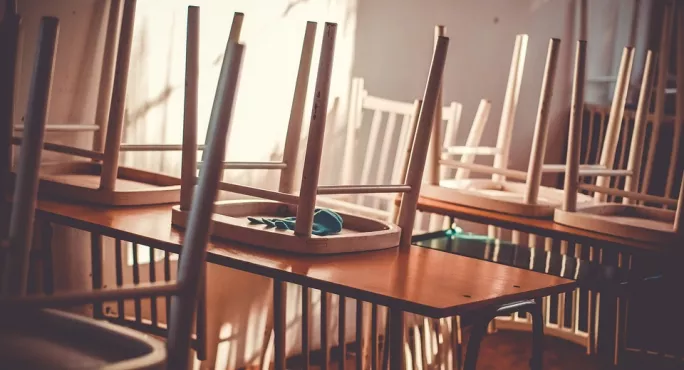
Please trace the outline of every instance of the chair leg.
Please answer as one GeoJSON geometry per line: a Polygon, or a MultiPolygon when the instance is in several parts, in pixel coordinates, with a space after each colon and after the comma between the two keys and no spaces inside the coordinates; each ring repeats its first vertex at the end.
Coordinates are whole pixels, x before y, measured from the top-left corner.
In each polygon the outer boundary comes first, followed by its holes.
{"type": "Polygon", "coordinates": [[[532,317],[532,354],[530,362],[530,366],[531,370],[541,370],[543,365],[543,354],[544,348],[543,344],[544,338],[544,320],[542,310],[542,303],[539,298],[534,306],[529,308],[529,312],[532,317]]]}
{"type": "Polygon", "coordinates": [[[488,326],[489,320],[481,320],[473,325],[471,331],[467,346],[466,354],[464,364],[464,370],[475,370],[476,368],[481,342],[487,330],[488,326]]]}
{"type": "Polygon", "coordinates": [[[43,292],[46,294],[54,294],[54,281],[52,245],[51,244],[53,233],[53,228],[51,222],[45,222],[42,231],[42,237],[41,237],[43,257],[42,261],[43,267],[43,292]]]}

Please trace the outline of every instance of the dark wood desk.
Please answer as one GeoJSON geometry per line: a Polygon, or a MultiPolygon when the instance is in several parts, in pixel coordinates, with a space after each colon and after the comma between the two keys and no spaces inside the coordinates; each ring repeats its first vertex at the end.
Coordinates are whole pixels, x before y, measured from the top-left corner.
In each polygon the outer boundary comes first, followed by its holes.
{"type": "Polygon", "coordinates": [[[558,224],[549,219],[536,219],[506,214],[464,206],[427,198],[420,197],[416,208],[420,211],[433,213],[464,220],[515,230],[550,238],[565,240],[587,245],[598,245],[606,247],[628,248],[632,252],[646,251],[651,252],[682,253],[681,245],[674,245],[666,244],[662,245],[646,243],[631,239],[618,237],[591,231],[574,228],[558,224]]]}
{"type": "MultiPolygon", "coordinates": [[[[415,246],[403,251],[396,249],[354,254],[323,256],[307,256],[286,254],[214,239],[208,246],[208,262],[269,277],[279,281],[289,282],[372,303],[388,306],[393,313],[409,312],[437,318],[469,313],[491,306],[527,299],[536,299],[553,294],[572,291],[577,285],[571,280],[415,246]]],[[[183,235],[182,231],[172,227],[170,206],[107,208],[40,200],[38,204],[37,216],[50,222],[179,253],[183,235]]]]}

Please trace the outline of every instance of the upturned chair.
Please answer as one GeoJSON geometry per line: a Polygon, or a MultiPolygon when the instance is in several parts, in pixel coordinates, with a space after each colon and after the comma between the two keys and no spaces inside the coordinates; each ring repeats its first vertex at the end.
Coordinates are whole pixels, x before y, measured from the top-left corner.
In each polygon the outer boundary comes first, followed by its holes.
{"type": "MultiPolygon", "coordinates": [[[[0,319],[1,335],[0,362],[15,368],[88,367],[126,369],[187,369],[190,363],[189,350],[196,296],[202,275],[213,205],[217,195],[222,163],[244,46],[228,41],[211,115],[213,131],[207,144],[204,168],[199,178],[198,193],[193,200],[179,264],[178,278],[176,282],[160,282],[147,285],[55,294],[50,296],[24,296],[22,291],[26,275],[27,258],[30,247],[30,226],[34,213],[38,180],[37,171],[49,99],[50,81],[56,44],[58,20],[54,18],[44,18],[41,31],[41,42],[27,118],[27,134],[22,146],[10,231],[8,266],[19,267],[7,270],[6,292],[0,300],[0,310],[6,314],[0,319]],[[122,299],[133,299],[153,296],[172,297],[168,340],[164,351],[164,344],[145,335],[104,322],[49,309],[122,299]]],[[[190,13],[198,11],[192,6],[190,13]]]]}
{"type": "MultiPolygon", "coordinates": [[[[225,161],[221,164],[223,169],[264,170],[280,170],[279,192],[290,194],[295,190],[295,178],[301,131],[311,66],[317,23],[308,21],[305,28],[302,48],[290,113],[282,160],[275,162],[243,162],[225,161]]],[[[203,148],[197,144],[197,114],[199,53],[199,24],[193,24],[189,29],[187,44],[186,93],[184,115],[182,154],[180,205],[178,211],[187,212],[192,196],[198,167],[201,168],[203,162],[197,160],[197,152],[203,148]]],[[[236,12],[229,39],[237,41],[243,17],[236,12]]],[[[175,149],[175,145],[170,145],[168,150],[175,149]]],[[[207,139],[211,131],[209,127],[207,134],[207,139]]]]}
{"type": "MultiPolygon", "coordinates": [[[[17,82],[15,77],[21,75],[21,57],[18,53],[21,47],[21,41],[18,36],[22,28],[21,17],[18,11],[18,1],[14,0],[7,0],[5,3],[5,10],[2,25],[3,50],[8,57],[3,61],[8,64],[3,65],[3,87],[8,90],[2,95],[4,100],[2,104],[7,104],[6,108],[3,107],[2,112],[6,115],[3,121],[9,123],[6,127],[8,136],[4,136],[2,140],[11,140],[14,131],[24,131],[26,127],[22,124],[14,124],[14,104],[15,86],[17,82]]],[[[60,123],[58,124],[47,124],[45,128],[46,132],[93,132],[96,138],[101,128],[95,124],[75,123],[60,123]]],[[[9,146],[10,142],[4,142],[0,144],[4,148],[9,146]]],[[[113,1],[112,8],[118,3],[119,5],[121,1],[113,1]]],[[[9,162],[11,163],[12,151],[10,147],[9,152],[10,157],[9,162]]]]}
{"type": "MultiPolygon", "coordinates": [[[[684,180],[680,186],[680,194],[678,199],[650,195],[637,192],[638,177],[641,172],[643,148],[645,139],[645,126],[649,107],[651,86],[654,74],[652,62],[652,53],[648,51],[646,66],[637,109],[634,129],[631,142],[627,167],[628,174],[623,190],[606,187],[604,182],[597,181],[596,185],[579,183],[579,160],[581,133],[582,105],[573,105],[571,110],[570,133],[565,170],[564,197],[562,207],[555,210],[554,221],[572,227],[645,241],[661,243],[680,239],[682,230],[682,209],[684,180]],[[594,202],[578,205],[577,194],[580,188],[594,193],[594,202]],[[636,200],[668,207],[676,207],[676,210],[658,208],[636,204],[636,200]],[[622,198],[622,204],[605,202],[607,194],[622,198]]],[[[577,90],[583,90],[583,82],[580,78],[577,90]]]]}
{"type": "MultiPolygon", "coordinates": [[[[126,92],[132,44],[136,0],[124,0],[120,33],[109,109],[99,108],[98,119],[106,110],[108,114],[103,152],[98,148],[97,137],[95,150],[86,149],[52,143],[44,143],[44,149],[87,159],[86,161],[72,161],[53,164],[45,164],[41,166],[40,192],[55,197],[76,201],[107,205],[127,205],[158,204],[178,202],[180,195],[180,181],[174,177],[127,167],[119,166],[120,144],[124,125],[126,92]]],[[[116,26],[120,1],[114,0],[111,5],[105,59],[103,67],[104,72],[113,58],[111,49],[116,35],[116,26]]],[[[22,137],[12,137],[12,143],[18,146],[22,141],[22,137]]],[[[101,106],[107,97],[102,91],[98,99],[101,106]]],[[[105,73],[102,77],[105,84],[112,75],[105,73]]]]}
{"type": "MultiPolygon", "coordinates": [[[[413,177],[421,175],[424,159],[420,143],[430,137],[421,130],[421,123],[419,119],[413,146],[419,150],[414,150],[409,163],[406,180],[394,185],[357,185],[321,186],[317,185],[322,151],[328,91],[329,87],[336,25],[329,23],[325,28],[308,138],[307,149],[299,195],[222,182],[220,186],[221,190],[252,196],[271,201],[230,201],[218,202],[215,210],[213,235],[264,247],[308,254],[345,253],[396,247],[409,244],[411,232],[401,232],[413,228],[407,228],[409,219],[412,225],[415,217],[416,189],[420,188],[421,179],[413,177]],[[317,195],[384,193],[405,192],[398,225],[341,212],[345,227],[341,233],[335,235],[319,236],[312,235],[312,225],[317,195]],[[294,231],[286,231],[250,224],[245,217],[254,215],[283,217],[296,215],[296,227],[294,231]]],[[[187,213],[179,207],[173,207],[173,224],[181,227],[185,225],[187,213]]],[[[421,111],[428,110],[433,102],[425,102],[421,111]]],[[[441,61],[435,58],[433,67],[437,69],[441,61]]],[[[431,114],[425,113],[421,117],[432,119],[431,114]]],[[[442,56],[443,50],[435,56],[442,56]]]]}
{"type": "MultiPolygon", "coordinates": [[[[551,218],[555,209],[561,205],[564,191],[551,187],[541,186],[541,177],[543,173],[557,173],[563,170],[563,165],[545,165],[544,161],[549,123],[548,117],[553,91],[553,84],[558,57],[560,40],[552,39],[549,44],[547,58],[531,150],[531,154],[527,172],[497,167],[496,158],[493,166],[474,164],[471,158],[462,157],[461,161],[449,160],[441,160],[442,165],[470,171],[492,174],[492,179],[466,179],[469,173],[458,173],[455,179],[443,180],[437,185],[424,186],[423,196],[449,201],[453,203],[500,212],[530,217],[551,218]]],[[[613,168],[620,128],[634,52],[633,48],[625,48],[622,59],[611,117],[604,141],[600,164],[594,165],[582,165],[580,171],[582,176],[597,176],[600,183],[608,182],[609,176],[625,176],[629,171],[613,168]]],[[[591,197],[579,193],[578,198],[579,203],[591,203],[591,197]]],[[[498,163],[506,163],[505,157],[498,163]]]]}

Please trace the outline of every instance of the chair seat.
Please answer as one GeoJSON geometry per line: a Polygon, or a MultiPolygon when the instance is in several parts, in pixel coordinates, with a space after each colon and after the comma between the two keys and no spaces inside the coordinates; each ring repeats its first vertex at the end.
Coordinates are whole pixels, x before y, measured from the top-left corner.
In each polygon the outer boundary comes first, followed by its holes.
{"type": "Polygon", "coordinates": [[[25,310],[18,312],[4,312],[0,320],[0,368],[15,369],[115,369],[119,370],[130,369],[164,369],[166,362],[166,346],[160,341],[130,329],[120,327],[109,323],[55,310],[25,310]]]}
{"type": "MultiPolygon", "coordinates": [[[[446,179],[440,181],[438,186],[425,184],[421,189],[421,195],[427,198],[435,199],[456,204],[503,213],[536,218],[552,218],[555,209],[561,206],[564,198],[563,190],[545,186],[539,187],[537,202],[531,205],[525,201],[527,185],[520,182],[502,181],[487,179],[446,179]]],[[[578,204],[582,205],[593,202],[593,198],[584,194],[578,194],[578,204]]]]}

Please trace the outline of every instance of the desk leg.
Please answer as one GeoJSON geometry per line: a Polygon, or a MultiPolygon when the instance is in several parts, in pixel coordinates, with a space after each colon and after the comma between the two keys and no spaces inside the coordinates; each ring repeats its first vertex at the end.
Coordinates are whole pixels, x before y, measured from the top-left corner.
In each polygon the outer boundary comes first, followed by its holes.
{"type": "MultiPolygon", "coordinates": [[[[91,259],[92,289],[101,289],[103,286],[103,273],[102,268],[103,262],[102,247],[103,239],[101,234],[91,233],[91,259]]],[[[93,306],[93,317],[97,319],[104,319],[103,307],[103,303],[95,303],[93,306]]],[[[139,319],[139,316],[135,317],[139,319]]]]}
{"type": "Polygon", "coordinates": [[[543,365],[543,354],[544,348],[543,344],[544,338],[544,320],[542,306],[542,298],[535,299],[536,304],[528,310],[532,317],[532,330],[533,334],[532,343],[532,354],[530,362],[530,366],[531,370],[541,370],[543,365]]]}
{"type": "Polygon", "coordinates": [[[404,345],[404,312],[401,310],[392,308],[390,311],[390,320],[389,324],[390,330],[389,346],[390,354],[390,370],[403,370],[404,366],[404,357],[403,353],[404,345]]]}
{"type": "Polygon", "coordinates": [[[53,228],[52,224],[46,220],[42,229],[42,234],[41,238],[43,258],[42,257],[43,271],[43,292],[46,294],[54,294],[54,279],[52,246],[53,228]]]}
{"type": "Polygon", "coordinates": [[[286,352],[285,344],[286,318],[287,288],[286,283],[278,280],[274,280],[273,300],[274,310],[273,309],[274,334],[275,370],[285,370],[286,366],[285,360],[286,352]]]}
{"type": "Polygon", "coordinates": [[[481,342],[488,328],[488,324],[490,320],[488,318],[486,319],[477,320],[472,326],[470,334],[468,341],[465,359],[464,364],[464,370],[476,370],[477,363],[480,347],[481,342]]]}

